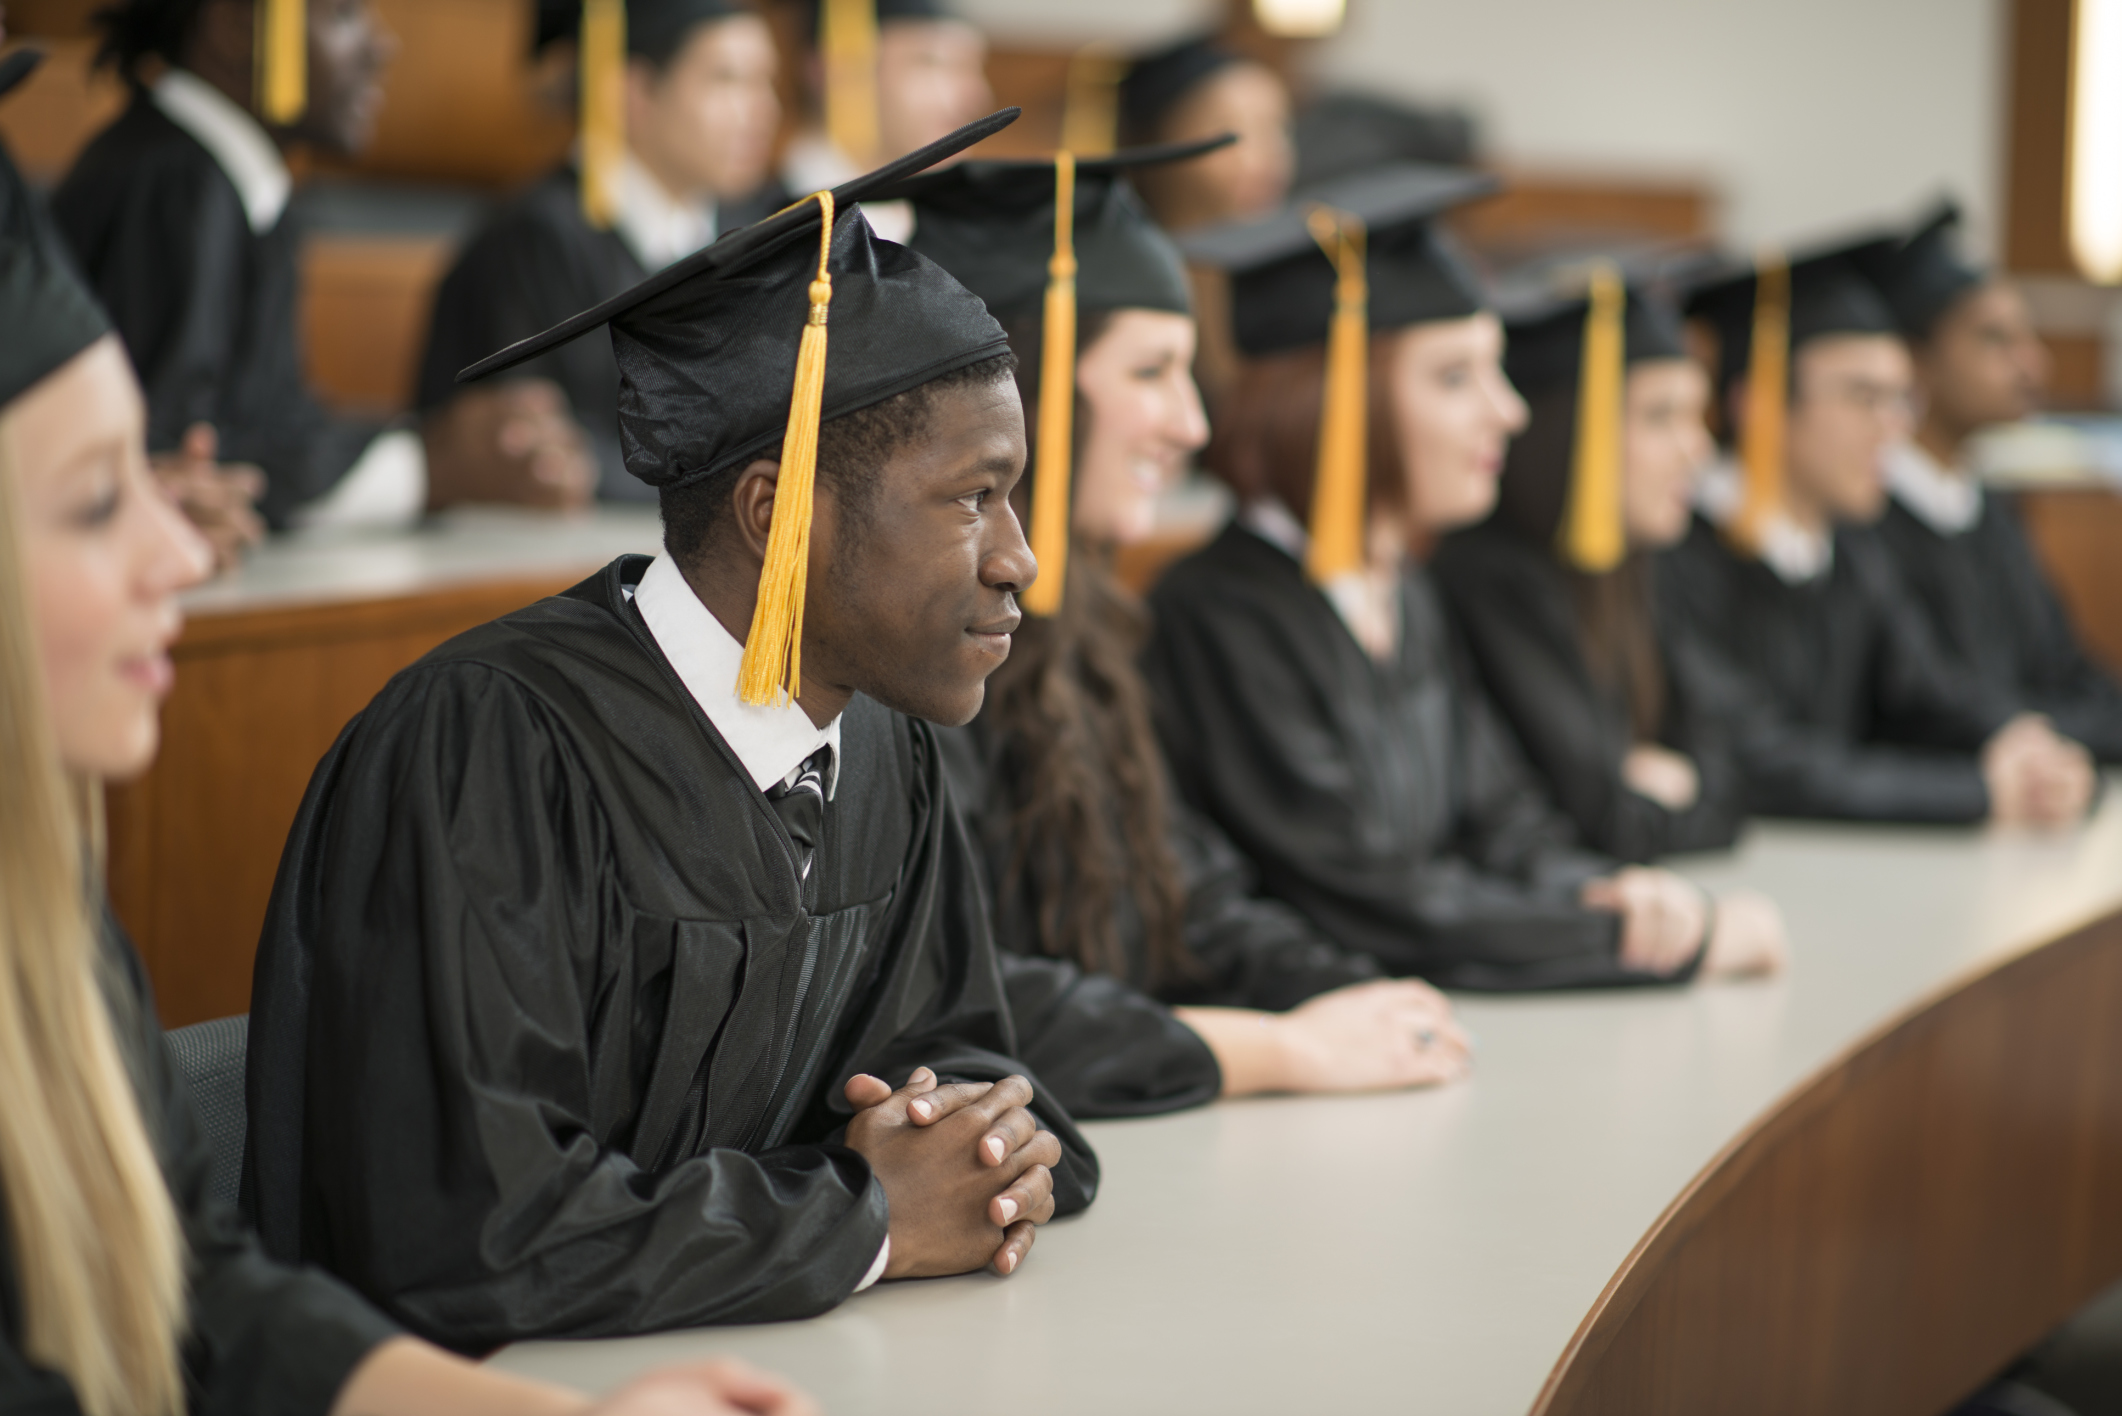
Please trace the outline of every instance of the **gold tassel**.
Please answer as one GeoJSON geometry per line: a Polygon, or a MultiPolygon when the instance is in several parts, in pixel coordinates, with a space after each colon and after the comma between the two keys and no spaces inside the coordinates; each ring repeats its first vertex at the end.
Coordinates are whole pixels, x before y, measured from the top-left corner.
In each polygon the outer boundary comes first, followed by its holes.
{"type": "Polygon", "coordinates": [[[581,202],[585,219],[597,229],[608,229],[617,217],[617,175],[625,158],[625,82],[627,52],[625,0],[583,0],[579,50],[581,202]]]}
{"type": "Polygon", "coordinates": [[[286,127],[303,116],[307,102],[306,0],[258,0],[256,7],[256,80],[260,113],[269,124],[286,127]]]}
{"type": "Polygon", "coordinates": [[[1118,120],[1118,88],[1127,67],[1115,45],[1099,42],[1080,47],[1071,57],[1067,73],[1062,121],[1062,148],[1085,157],[1102,157],[1114,152],[1118,120]]]}
{"type": "Polygon", "coordinates": [[[1592,268],[1579,383],[1570,498],[1561,534],[1563,555],[1577,569],[1596,574],[1609,572],[1623,560],[1626,550],[1622,503],[1625,287],[1616,268],[1609,262],[1599,262],[1592,268]]]}
{"type": "Polygon", "coordinates": [[[1359,218],[1323,207],[1314,207],[1307,216],[1307,227],[1336,269],[1335,303],[1329,333],[1322,413],[1313,490],[1305,568],[1313,583],[1323,585],[1342,575],[1362,568],[1366,560],[1368,373],[1369,336],[1367,312],[1366,231],[1359,218]]]}
{"type": "Polygon", "coordinates": [[[1030,542],[1040,573],[1022,597],[1023,608],[1033,614],[1051,617],[1059,612],[1064,594],[1070,533],[1073,423],[1077,326],[1076,259],[1073,248],[1075,157],[1065,150],[1056,156],[1054,244],[1045,294],[1036,458],[1034,465],[1030,542]]]}
{"type": "Polygon", "coordinates": [[[1757,556],[1769,521],[1782,504],[1788,395],[1790,275],[1788,263],[1779,253],[1769,252],[1757,261],[1756,290],[1752,325],[1745,426],[1741,450],[1744,475],[1744,500],[1729,533],[1740,549],[1757,556]]]}
{"type": "Polygon", "coordinates": [[[801,338],[774,499],[772,523],[737,685],[740,700],[751,705],[770,705],[790,701],[800,696],[800,646],[807,586],[817,455],[827,351],[827,317],[832,294],[829,259],[834,227],[834,202],[829,190],[814,194],[822,213],[818,273],[809,287],[809,314],[801,338]]]}
{"type": "Polygon", "coordinates": [[[867,168],[875,161],[880,143],[877,79],[878,22],[874,0],[822,0],[820,47],[824,61],[826,126],[833,145],[858,168],[867,168]]]}

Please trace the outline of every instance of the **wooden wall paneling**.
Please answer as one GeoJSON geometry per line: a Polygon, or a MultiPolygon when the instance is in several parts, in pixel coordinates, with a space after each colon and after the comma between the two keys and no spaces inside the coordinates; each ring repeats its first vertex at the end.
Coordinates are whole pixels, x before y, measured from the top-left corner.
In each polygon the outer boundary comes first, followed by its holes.
{"type": "Polygon", "coordinates": [[[2072,0],[2011,0],[2010,11],[2003,249],[2007,268],[2028,272],[2076,273],[2069,250],[2066,221],[2068,115],[2072,0]]]}
{"type": "Polygon", "coordinates": [[[2029,538],[2084,643],[2117,672],[2122,674],[2122,494],[2102,488],[2027,491],[2018,495],[2017,506],[2029,538]]]}
{"type": "Polygon", "coordinates": [[[247,1010],[256,943],[284,843],[315,765],[347,722],[401,669],[444,640],[575,583],[573,576],[481,583],[412,597],[198,617],[173,650],[178,680],[163,712],[163,750],[146,777],[109,791],[111,893],[116,908],[147,962],[165,1025],[177,1026],[247,1010]]]}
{"type": "Polygon", "coordinates": [[[1920,1002],[1794,1090],[1705,1169],[1642,1240],[1587,1317],[1539,1397],[1534,1416],[1681,1416],[1685,1413],[1935,1416],[1969,1393],[2122,1273],[2122,982],[2122,911],[1920,1002]]]}
{"type": "Polygon", "coordinates": [[[2105,411],[2108,400],[2106,374],[2106,342],[2101,336],[2075,333],[2061,333],[2044,330],[2039,334],[2050,355],[2049,375],[2043,401],[2047,408],[2063,411],[2105,411]]]}
{"type": "Polygon", "coordinates": [[[1612,241],[1685,243],[1710,239],[1716,232],[1717,200],[1709,184],[1633,178],[1566,175],[1506,169],[1500,173],[1506,185],[1498,195],[1471,205],[1449,218],[1454,229],[1473,249],[1497,262],[1510,263],[1574,245],[1612,241]]]}
{"type": "Polygon", "coordinates": [[[341,410],[389,416],[411,406],[430,320],[435,290],[455,256],[455,243],[442,238],[321,236],[310,239],[303,253],[303,339],[309,382],[326,401],[341,410]]]}

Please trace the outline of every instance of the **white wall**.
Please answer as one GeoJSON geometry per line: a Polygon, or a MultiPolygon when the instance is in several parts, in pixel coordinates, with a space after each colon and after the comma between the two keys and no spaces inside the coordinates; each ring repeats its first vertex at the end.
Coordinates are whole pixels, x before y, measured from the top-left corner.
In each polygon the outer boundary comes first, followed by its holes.
{"type": "MultiPolygon", "coordinates": [[[[1318,79],[1413,97],[1462,101],[1476,111],[1492,152],[1523,165],[1707,179],[1724,197],[1723,226],[1734,242],[1796,241],[1907,212],[1940,191],[1953,191],[1970,210],[1972,244],[1985,249],[1994,230],[2003,124],[2002,0],[1352,0],[1350,25],[1312,57],[1318,79]]],[[[1201,0],[962,0],[967,11],[1002,37],[1059,42],[1100,36],[1144,40],[1171,34],[1205,12],[1201,0]]]]}

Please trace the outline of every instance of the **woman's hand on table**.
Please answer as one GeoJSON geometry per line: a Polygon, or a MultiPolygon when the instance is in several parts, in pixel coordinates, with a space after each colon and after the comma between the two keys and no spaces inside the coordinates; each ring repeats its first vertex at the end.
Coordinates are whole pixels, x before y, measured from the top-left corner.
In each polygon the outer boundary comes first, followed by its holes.
{"type": "Polygon", "coordinates": [[[1173,1012],[1209,1044],[1223,1073],[1225,1097],[1259,1094],[1377,1091],[1443,1083],[1464,1076],[1471,1068],[1471,1044],[1442,994],[1418,980],[1380,980],[1346,986],[1317,996],[1283,1014],[1232,1008],[1179,1007],[1173,1012]]]}
{"type": "Polygon", "coordinates": [[[214,574],[226,573],[240,563],[243,553],[262,539],[266,528],[254,505],[265,489],[265,478],[257,467],[217,462],[218,436],[211,424],[197,423],[188,428],[178,451],[154,456],[149,461],[157,484],[209,543],[214,557],[214,574]]]}
{"type": "Polygon", "coordinates": [[[1732,977],[1770,974],[1781,971],[1787,963],[1786,929],[1779,908],[1767,897],[1753,891],[1738,891],[1718,897],[1711,937],[1702,970],[1705,975],[1732,977]]]}
{"type": "Polygon", "coordinates": [[[1697,887],[1671,871],[1652,867],[1632,866],[1585,883],[1579,897],[1587,908],[1614,912],[1621,916],[1620,960],[1625,967],[1655,975],[1669,975],[1684,967],[1705,946],[1710,902],[1697,887]]]}
{"type": "Polygon", "coordinates": [[[819,1407],[806,1395],[778,1377],[733,1360],[719,1359],[656,1371],[626,1385],[585,1410],[587,1416],[818,1416],[819,1407]]]}

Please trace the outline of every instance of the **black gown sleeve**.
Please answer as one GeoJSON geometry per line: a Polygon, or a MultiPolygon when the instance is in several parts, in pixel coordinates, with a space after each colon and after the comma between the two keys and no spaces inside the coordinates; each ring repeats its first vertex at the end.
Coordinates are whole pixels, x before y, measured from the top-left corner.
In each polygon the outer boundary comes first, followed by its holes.
{"type": "MultiPolygon", "coordinates": [[[[1388,972],[1471,989],[1508,990],[1654,982],[1619,964],[1617,917],[1578,906],[1575,889],[1612,863],[1571,848],[1567,829],[1539,796],[1485,708],[1455,687],[1451,693],[1460,805],[1444,839],[1426,840],[1407,823],[1412,806],[1379,799],[1375,764],[1364,761],[1335,718],[1334,707],[1357,712],[1367,687],[1306,674],[1315,627],[1281,612],[1280,594],[1238,593],[1227,577],[1189,577],[1183,564],[1152,595],[1156,626],[1145,659],[1166,752],[1182,792],[1257,865],[1268,893],[1292,906],[1339,946],[1369,952],[1388,972]]],[[[1423,789],[1446,793],[1448,784],[1432,781],[1423,789]]]]}
{"type": "Polygon", "coordinates": [[[308,1009],[306,1096],[269,1101],[272,1016],[254,1017],[247,1192],[279,1214],[278,1227],[412,1329],[466,1351],[542,1335],[592,1336],[814,1315],[847,1298],[870,1266],[888,1231],[883,1188],[856,1152],[830,1144],[789,1145],[756,1153],[721,1147],[651,1170],[598,1138],[588,1019],[602,1007],[600,950],[631,947],[633,917],[613,886],[608,825],[565,736],[545,722],[542,706],[503,672],[468,663],[403,674],[343,735],[313,781],[282,865],[260,962],[302,958],[301,944],[271,937],[276,929],[308,936],[318,995],[338,1004],[308,1009]],[[278,1170],[307,1177],[300,1197],[259,1192],[259,1147],[275,1144],[305,1147],[278,1170]],[[304,1105],[335,1123],[304,1126],[304,1105]]]}
{"type": "MultiPolygon", "coordinates": [[[[1661,622],[1666,627],[1668,656],[1681,692],[1731,725],[1733,750],[1745,780],[1748,809],[1762,814],[1811,818],[1956,823],[1975,822],[1988,814],[1988,795],[1976,757],[1966,750],[1862,738],[1832,718],[1811,718],[1794,710],[1777,686],[1752,673],[1734,648],[1775,629],[1748,623],[1737,607],[1732,577],[1737,563],[1711,542],[1715,534],[1700,524],[1686,543],[1665,555],[1658,568],[1661,622]]],[[[1935,671],[1921,647],[1901,646],[1875,674],[1870,691],[1885,698],[1874,709],[1905,723],[1925,718],[1947,738],[1965,731],[1967,724],[1952,725],[1958,710],[1939,710],[1935,671]]],[[[1876,608],[1848,596],[1846,614],[1873,622],[1856,626],[1857,653],[1876,651],[1876,608]]]]}
{"type": "Polygon", "coordinates": [[[1487,536],[1449,541],[1435,565],[1440,586],[1486,691],[1548,791],[1588,845],[1621,860],[1644,863],[1670,853],[1728,848],[1735,839],[1743,813],[1741,785],[1727,748],[1696,714],[1682,710],[1683,695],[1675,694],[1667,712],[1675,728],[1664,745],[1687,754],[1696,766],[1701,791],[1693,805],[1677,812],[1631,789],[1622,778],[1622,760],[1632,743],[1625,707],[1598,692],[1584,657],[1573,608],[1558,567],[1523,563],[1533,552],[1487,536]]]}

